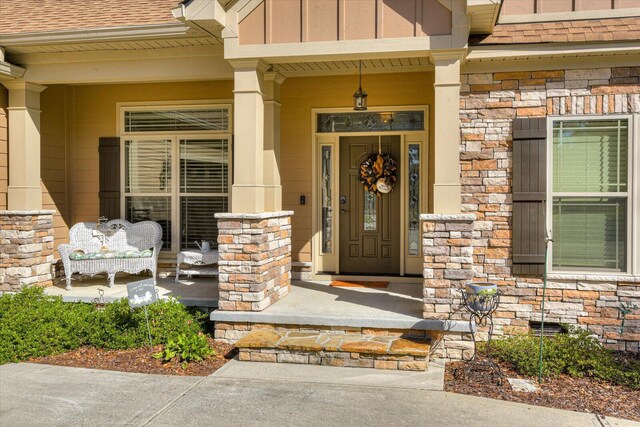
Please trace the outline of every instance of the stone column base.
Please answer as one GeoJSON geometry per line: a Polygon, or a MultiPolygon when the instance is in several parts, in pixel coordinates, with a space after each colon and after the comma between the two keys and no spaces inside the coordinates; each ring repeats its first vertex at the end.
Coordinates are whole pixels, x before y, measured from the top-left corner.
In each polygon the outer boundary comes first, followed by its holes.
{"type": "Polygon", "coordinates": [[[423,214],[419,217],[423,222],[423,244],[424,266],[423,273],[424,281],[423,296],[424,300],[423,311],[423,317],[430,319],[457,319],[453,313],[454,304],[460,301],[460,292],[466,281],[473,279],[473,247],[475,214],[423,214]]]}
{"type": "Polygon", "coordinates": [[[51,268],[54,259],[53,250],[54,240],[53,217],[55,210],[36,210],[34,211],[0,211],[0,290],[7,291],[16,291],[27,285],[49,286],[53,284],[51,268]]]}
{"type": "Polygon", "coordinates": [[[221,213],[214,215],[218,219],[219,283],[219,310],[232,311],[261,311],[289,293],[291,278],[291,221],[292,211],[282,211],[250,214],[232,213],[221,213]]]}

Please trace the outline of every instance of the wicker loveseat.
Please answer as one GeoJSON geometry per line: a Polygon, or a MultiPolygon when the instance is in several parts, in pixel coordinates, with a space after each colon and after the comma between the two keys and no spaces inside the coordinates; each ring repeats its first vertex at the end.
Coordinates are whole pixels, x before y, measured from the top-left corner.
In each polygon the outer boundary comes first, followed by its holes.
{"type": "Polygon", "coordinates": [[[75,224],[70,231],[70,243],[60,245],[58,249],[63,262],[66,279],[66,290],[71,289],[71,278],[73,273],[93,275],[100,273],[108,273],[110,288],[114,285],[115,273],[124,272],[134,274],[150,269],[155,283],[158,257],[162,246],[162,228],[157,222],[145,221],[133,224],[123,220],[112,220],[101,225],[87,222],[75,224]]]}

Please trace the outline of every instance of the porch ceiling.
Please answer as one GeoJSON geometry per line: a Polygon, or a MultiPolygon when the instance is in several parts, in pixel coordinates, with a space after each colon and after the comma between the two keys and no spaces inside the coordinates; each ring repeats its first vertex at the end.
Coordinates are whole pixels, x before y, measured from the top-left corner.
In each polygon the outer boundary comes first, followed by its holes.
{"type": "MultiPolygon", "coordinates": [[[[326,61],[304,62],[282,63],[273,64],[274,69],[287,77],[292,77],[310,75],[308,76],[323,74],[352,74],[358,70],[359,60],[340,60],[338,61],[326,61]]],[[[428,57],[409,57],[405,58],[392,58],[370,59],[362,60],[362,65],[363,73],[378,73],[428,71],[433,69],[433,65],[430,61],[428,57]]]]}

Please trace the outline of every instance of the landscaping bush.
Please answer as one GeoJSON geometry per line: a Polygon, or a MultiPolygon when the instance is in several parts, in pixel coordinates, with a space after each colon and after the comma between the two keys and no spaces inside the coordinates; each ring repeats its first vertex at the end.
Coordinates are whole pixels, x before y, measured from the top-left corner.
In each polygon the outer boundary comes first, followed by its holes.
{"type": "Polygon", "coordinates": [[[155,354],[154,357],[162,360],[166,362],[170,361],[176,357],[182,363],[182,368],[186,369],[188,362],[196,361],[200,361],[214,354],[215,350],[210,346],[206,338],[202,333],[189,335],[182,334],[176,338],[170,338],[162,351],[155,354]]]}
{"type": "MultiPolygon", "coordinates": [[[[122,299],[105,305],[104,309],[95,311],[90,336],[90,344],[99,347],[111,349],[123,349],[140,347],[148,344],[148,337],[147,326],[144,312],[142,308],[130,310],[127,299],[122,299]]],[[[190,314],[185,306],[174,300],[159,300],[148,307],[149,324],[154,345],[166,343],[169,338],[182,334],[191,335],[197,334],[200,330],[200,325],[196,316],[190,314]]]]}
{"type": "MultiPolygon", "coordinates": [[[[92,304],[78,303],[64,303],[61,297],[44,295],[44,289],[37,287],[29,287],[16,294],[5,294],[0,297],[0,364],[20,361],[33,357],[50,355],[74,349],[84,345],[112,349],[121,349],[134,348],[148,345],[148,333],[143,308],[130,309],[126,298],[99,307],[92,304]]],[[[190,337],[201,331],[201,323],[205,317],[204,313],[194,312],[175,300],[161,300],[148,307],[149,323],[154,344],[165,344],[169,339],[183,335],[190,337]]]]}
{"type": "MultiPolygon", "coordinates": [[[[543,376],[548,377],[563,374],[580,377],[586,375],[617,384],[625,385],[640,390],[640,363],[637,359],[616,357],[615,353],[605,348],[587,331],[573,327],[567,334],[559,334],[549,337],[543,337],[543,376]]],[[[534,376],[538,374],[539,352],[539,336],[529,334],[516,336],[494,341],[491,348],[492,355],[511,364],[518,373],[525,375],[534,376]]]]}
{"type": "Polygon", "coordinates": [[[0,364],[19,361],[35,356],[42,356],[62,352],[76,348],[86,343],[93,309],[90,305],[79,303],[64,303],[60,297],[45,296],[42,288],[36,287],[30,287],[17,294],[4,294],[0,299],[0,364]]]}

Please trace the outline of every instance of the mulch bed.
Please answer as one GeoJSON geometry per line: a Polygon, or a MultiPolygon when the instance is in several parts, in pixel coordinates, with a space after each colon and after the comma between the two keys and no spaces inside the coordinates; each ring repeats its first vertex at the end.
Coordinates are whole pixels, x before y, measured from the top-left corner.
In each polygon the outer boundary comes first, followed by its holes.
{"type": "Polygon", "coordinates": [[[64,366],[153,374],[192,376],[205,376],[209,375],[221,367],[233,357],[234,351],[233,345],[217,342],[208,337],[210,343],[216,352],[216,354],[203,361],[189,363],[186,369],[182,369],[181,364],[176,359],[166,363],[153,357],[154,354],[162,350],[163,346],[159,345],[152,348],[147,347],[135,349],[121,350],[115,350],[99,349],[91,347],[84,347],[65,353],[31,359],[27,362],[64,366]]]}
{"type": "Polygon", "coordinates": [[[564,375],[544,380],[539,391],[534,393],[516,392],[512,390],[506,378],[525,378],[533,380],[537,383],[537,378],[530,378],[517,374],[508,364],[499,363],[505,378],[501,387],[492,381],[488,375],[472,374],[465,379],[461,379],[454,376],[454,371],[463,362],[447,363],[445,374],[445,391],[549,407],[604,415],[614,417],[640,421],[640,391],[622,386],[614,385],[592,378],[585,377],[577,378],[564,375]]]}

